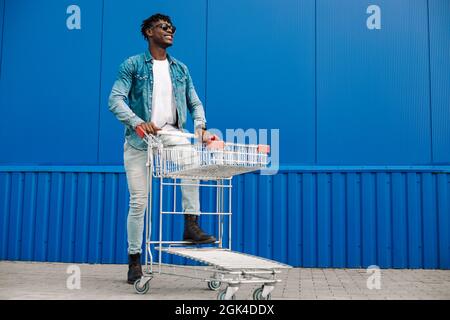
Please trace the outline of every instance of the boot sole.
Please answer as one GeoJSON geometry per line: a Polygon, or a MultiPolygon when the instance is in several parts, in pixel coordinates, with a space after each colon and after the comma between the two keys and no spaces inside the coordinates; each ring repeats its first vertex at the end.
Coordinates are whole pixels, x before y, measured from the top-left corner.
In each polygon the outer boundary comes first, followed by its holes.
{"type": "Polygon", "coordinates": [[[213,239],[209,239],[201,241],[197,241],[190,239],[184,239],[184,241],[192,242],[190,243],[194,245],[197,244],[207,244],[216,242],[216,240],[214,237],[213,239]]]}
{"type": "Polygon", "coordinates": [[[133,281],[129,280],[127,280],[128,285],[129,284],[132,285],[134,285],[135,281],[140,279],[141,277],[138,278],[133,281]]]}

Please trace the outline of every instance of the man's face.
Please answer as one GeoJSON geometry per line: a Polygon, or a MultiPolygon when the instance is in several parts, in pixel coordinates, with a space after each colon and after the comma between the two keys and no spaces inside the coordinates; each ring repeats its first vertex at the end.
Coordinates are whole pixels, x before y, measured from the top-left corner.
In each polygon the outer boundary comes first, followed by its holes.
{"type": "Polygon", "coordinates": [[[172,46],[173,42],[173,38],[175,29],[171,24],[163,20],[159,20],[158,22],[154,23],[152,28],[146,30],[147,35],[150,40],[155,44],[161,47],[166,48],[172,46]]]}

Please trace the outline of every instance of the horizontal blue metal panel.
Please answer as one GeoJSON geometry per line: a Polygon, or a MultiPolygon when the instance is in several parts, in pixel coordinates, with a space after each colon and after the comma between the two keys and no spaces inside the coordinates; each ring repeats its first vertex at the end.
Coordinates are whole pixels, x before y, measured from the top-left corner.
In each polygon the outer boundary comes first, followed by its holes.
{"type": "Polygon", "coordinates": [[[65,21],[71,17],[70,2],[64,1],[6,0],[4,12],[2,59],[0,86],[0,103],[2,115],[0,119],[0,148],[7,151],[0,155],[0,164],[96,164],[98,147],[98,112],[101,52],[101,26],[102,0],[81,0],[76,2],[81,11],[80,16],[80,29],[68,29],[65,21]]]}
{"type": "MultiPolygon", "coordinates": [[[[108,98],[120,64],[128,57],[144,52],[148,49],[148,44],[140,33],[140,25],[144,19],[157,12],[170,16],[177,29],[172,47],[168,48],[168,53],[177,59],[186,64],[189,69],[197,92],[202,102],[205,103],[206,61],[206,0],[187,1],[181,0],[163,1],[129,0],[125,6],[122,1],[104,1],[102,43],[101,83],[100,114],[98,121],[99,131],[98,135],[99,147],[99,155],[98,162],[102,164],[121,164],[123,160],[123,138],[124,127],[108,109],[108,98]],[[117,44],[120,38],[120,45],[117,44]]],[[[190,120],[188,128],[193,128],[190,120]]]]}
{"type": "MultiPolygon", "coordinates": [[[[233,212],[232,247],[236,250],[261,256],[302,267],[366,267],[374,264],[384,268],[433,268],[450,269],[450,172],[413,172],[409,171],[359,172],[351,171],[317,172],[284,171],[274,176],[250,174],[233,178],[232,208],[233,212]]],[[[0,174],[0,259],[17,260],[104,263],[126,263],[126,221],[128,201],[128,192],[124,173],[106,172],[10,172],[2,170],[0,174]]],[[[163,221],[164,239],[181,240],[183,227],[183,216],[165,216],[163,221]]],[[[203,211],[214,211],[216,195],[212,188],[204,188],[201,194],[203,211]]],[[[200,225],[209,232],[217,233],[216,217],[202,216],[200,225]]],[[[164,208],[173,209],[173,191],[164,189],[164,208]]],[[[183,264],[189,262],[181,258],[164,257],[165,262],[183,264]]],[[[152,232],[156,235],[159,225],[159,216],[154,216],[152,232]]],[[[159,186],[154,182],[154,197],[159,198],[159,186]]],[[[180,196],[178,191],[176,203],[179,207],[180,196]]],[[[152,209],[160,210],[156,201],[152,209]]]]}
{"type": "Polygon", "coordinates": [[[317,28],[317,75],[317,164],[349,165],[362,164],[366,165],[389,164],[431,164],[431,145],[430,108],[427,17],[427,1],[389,0],[345,0],[337,1],[317,0],[316,22],[317,28]],[[368,29],[366,22],[372,16],[366,13],[369,6],[376,4],[380,9],[381,29],[368,29]]]}
{"type": "Polygon", "coordinates": [[[314,0],[283,0],[279,1],[265,0],[244,0],[225,1],[209,0],[208,5],[207,66],[207,119],[210,127],[219,128],[225,136],[226,129],[267,129],[269,139],[272,129],[279,129],[279,143],[280,161],[284,164],[313,164],[315,160],[315,11],[314,0]]]}
{"type": "Polygon", "coordinates": [[[429,33],[430,65],[430,81],[432,118],[433,156],[433,162],[437,164],[450,163],[450,85],[450,20],[450,1],[446,0],[429,0],[429,33]]]}
{"type": "Polygon", "coordinates": [[[1,77],[1,62],[2,58],[3,36],[3,30],[4,16],[4,12],[5,0],[0,0],[0,79],[1,77]]]}
{"type": "Polygon", "coordinates": [[[450,5],[448,0],[387,1],[353,0],[332,1],[320,0],[245,0],[224,2],[215,0],[165,1],[129,0],[125,8],[119,0],[80,0],[75,3],[81,9],[81,30],[68,30],[66,24],[68,3],[56,0],[0,0],[0,106],[2,110],[0,121],[0,148],[8,151],[0,155],[0,164],[77,165],[121,165],[122,158],[123,127],[107,109],[107,99],[120,62],[127,57],[146,50],[147,44],[139,33],[141,20],[156,12],[169,14],[178,27],[174,46],[168,51],[188,65],[200,97],[206,108],[209,128],[280,129],[280,162],[284,165],[340,164],[345,165],[446,165],[450,164],[449,89],[449,29],[450,5]],[[366,25],[368,5],[378,5],[381,11],[381,30],[369,30],[366,25]],[[28,25],[33,25],[40,35],[30,31],[28,25]],[[34,47],[33,54],[29,54],[28,47],[34,47]],[[18,122],[24,129],[17,130],[18,122]]]}

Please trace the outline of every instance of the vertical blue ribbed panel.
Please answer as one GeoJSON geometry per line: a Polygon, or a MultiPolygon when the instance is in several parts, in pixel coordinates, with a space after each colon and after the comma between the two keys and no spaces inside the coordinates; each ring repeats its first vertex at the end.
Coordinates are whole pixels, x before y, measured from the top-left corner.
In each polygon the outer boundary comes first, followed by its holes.
{"type": "Polygon", "coordinates": [[[437,199],[438,207],[438,232],[439,236],[438,240],[439,244],[438,248],[439,252],[439,267],[449,269],[450,267],[450,185],[450,181],[448,175],[439,175],[437,178],[437,189],[438,195],[437,199]]]}
{"type": "MultiPolygon", "coordinates": [[[[290,170],[271,176],[249,174],[233,178],[232,205],[232,249],[304,267],[365,267],[378,264],[381,268],[450,268],[450,173],[416,172],[324,172],[303,172],[290,170]]],[[[128,196],[125,174],[112,172],[0,172],[0,259],[100,263],[126,263],[126,224],[128,196]]],[[[182,240],[183,216],[164,215],[163,220],[164,240],[182,240]]],[[[201,193],[203,212],[213,212],[216,208],[216,192],[214,188],[204,188],[201,193]]],[[[217,217],[203,215],[200,224],[207,232],[218,233],[217,217]]],[[[174,210],[173,187],[164,187],[163,210],[174,210]]],[[[152,227],[153,240],[158,239],[159,217],[155,214],[152,227]]],[[[165,262],[180,264],[192,263],[184,259],[163,256],[165,262]]],[[[158,181],[153,182],[153,198],[157,200],[160,193],[158,181]]],[[[181,195],[178,189],[176,196],[177,211],[181,208],[181,195]]],[[[159,212],[159,202],[153,201],[153,211],[159,212]]],[[[228,225],[225,217],[225,240],[228,240],[228,225]]],[[[228,210],[228,202],[223,209],[228,210]]]]}
{"type": "Polygon", "coordinates": [[[376,259],[376,228],[375,205],[375,174],[369,173],[362,173],[361,176],[361,204],[362,202],[361,211],[362,218],[360,227],[362,236],[362,256],[361,265],[372,265],[376,259]]]}
{"type": "Polygon", "coordinates": [[[407,256],[408,257],[407,245],[408,241],[407,236],[408,232],[407,227],[407,210],[408,208],[406,202],[406,188],[405,173],[392,173],[392,210],[395,214],[392,215],[392,231],[396,236],[396,241],[393,242],[393,264],[401,268],[406,268],[408,264],[407,256]]]}
{"type": "Polygon", "coordinates": [[[422,267],[422,249],[421,245],[422,241],[421,222],[421,214],[420,210],[421,206],[421,200],[419,190],[420,176],[415,173],[408,173],[406,178],[407,182],[407,198],[408,214],[407,218],[408,228],[408,244],[409,266],[413,268],[418,268],[422,267]]]}
{"type": "Polygon", "coordinates": [[[301,195],[302,199],[302,211],[297,213],[303,218],[302,228],[299,230],[303,236],[303,266],[308,267],[312,267],[317,266],[317,203],[316,182],[315,175],[311,173],[305,173],[300,176],[302,183],[301,195]]]}
{"type": "Polygon", "coordinates": [[[436,194],[436,182],[433,183],[433,179],[431,173],[424,173],[422,176],[422,183],[421,190],[423,197],[423,218],[422,222],[423,228],[423,248],[424,256],[423,258],[424,268],[437,268],[438,264],[437,263],[438,258],[437,251],[437,228],[438,224],[436,206],[436,197],[432,196],[436,194]]]}
{"type": "MultiPolygon", "coordinates": [[[[290,264],[301,264],[302,242],[301,233],[300,231],[302,227],[301,215],[297,214],[293,215],[288,213],[287,218],[287,226],[286,230],[287,234],[286,238],[288,250],[287,251],[287,262],[290,264]]],[[[301,193],[301,180],[299,180],[296,173],[288,173],[288,181],[287,190],[290,190],[287,194],[287,213],[294,212],[300,212],[301,208],[301,199],[299,196],[301,193]]],[[[261,256],[265,254],[260,252],[261,256]]]]}
{"type": "MultiPolygon", "coordinates": [[[[288,191],[286,185],[287,175],[283,174],[274,176],[273,191],[271,196],[273,200],[273,204],[271,213],[272,219],[272,226],[271,230],[272,236],[273,250],[272,259],[279,261],[287,261],[287,245],[288,247],[287,238],[287,200],[288,191]],[[284,232],[276,232],[279,230],[284,230],[284,232]],[[275,211],[277,214],[273,214],[275,211]]],[[[258,196],[257,190],[252,190],[250,184],[246,184],[244,189],[239,192],[243,193],[248,198],[254,198],[258,196]],[[250,189],[254,192],[249,193],[250,189]]],[[[246,239],[247,242],[245,248],[249,248],[250,242],[255,248],[256,240],[246,239]]],[[[247,179],[255,179],[256,175],[247,175],[247,179]]],[[[244,225],[244,230],[248,229],[251,225],[244,225]]],[[[251,250],[255,254],[260,254],[255,250],[251,250]]],[[[247,223],[251,224],[253,222],[249,220],[247,223]]],[[[245,216],[246,212],[245,211],[241,214],[245,216]]]]}
{"type": "MultiPolygon", "coordinates": [[[[258,231],[258,237],[256,241],[257,249],[258,252],[268,258],[272,258],[272,222],[273,222],[271,213],[273,201],[271,196],[273,188],[273,176],[260,176],[259,179],[259,197],[257,197],[258,203],[258,218],[256,226],[258,231]]],[[[237,208],[235,204],[233,208],[237,208]]]]}
{"type": "Polygon", "coordinates": [[[74,260],[78,262],[87,261],[88,240],[89,222],[89,217],[90,199],[89,195],[91,191],[91,175],[86,173],[80,173],[78,179],[78,186],[77,210],[76,225],[75,240],[76,246],[74,260]]]}
{"type": "Polygon", "coordinates": [[[331,266],[331,251],[330,253],[331,246],[331,220],[330,222],[331,214],[330,185],[330,178],[328,174],[324,173],[319,173],[316,175],[317,185],[317,201],[316,205],[317,211],[316,210],[317,221],[317,252],[318,266],[323,267],[327,267],[331,266]]]}
{"type": "Polygon", "coordinates": [[[332,216],[331,220],[332,226],[331,230],[332,234],[331,241],[333,245],[332,248],[332,265],[338,267],[344,267],[346,264],[346,236],[347,230],[346,221],[347,215],[345,211],[345,175],[341,173],[333,173],[332,176],[331,191],[333,207],[332,208],[332,216]]]}
{"type": "Polygon", "coordinates": [[[347,260],[346,262],[348,267],[356,267],[361,265],[362,257],[362,237],[361,226],[362,220],[361,213],[362,215],[361,186],[361,175],[357,173],[347,173],[345,199],[347,217],[346,222],[347,231],[346,238],[346,254],[347,260]]]}

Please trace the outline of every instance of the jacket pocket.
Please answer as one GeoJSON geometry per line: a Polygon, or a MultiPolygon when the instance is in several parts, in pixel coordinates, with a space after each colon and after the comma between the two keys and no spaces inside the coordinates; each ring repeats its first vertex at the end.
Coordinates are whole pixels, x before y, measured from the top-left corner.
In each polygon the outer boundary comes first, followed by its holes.
{"type": "Polygon", "coordinates": [[[137,94],[138,92],[138,94],[143,92],[145,87],[146,87],[149,79],[149,76],[146,74],[135,74],[134,77],[134,89],[137,94]]]}
{"type": "Polygon", "coordinates": [[[185,92],[186,88],[186,78],[187,77],[179,75],[181,76],[177,76],[176,79],[175,83],[177,90],[181,93],[185,92]]]}

